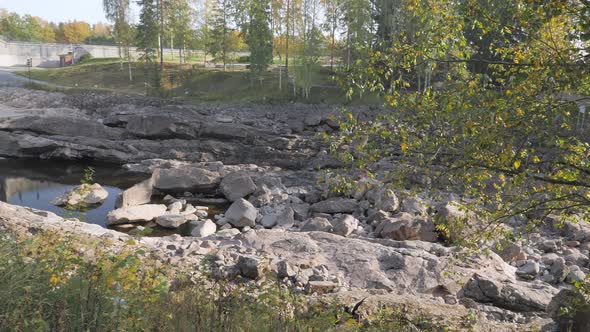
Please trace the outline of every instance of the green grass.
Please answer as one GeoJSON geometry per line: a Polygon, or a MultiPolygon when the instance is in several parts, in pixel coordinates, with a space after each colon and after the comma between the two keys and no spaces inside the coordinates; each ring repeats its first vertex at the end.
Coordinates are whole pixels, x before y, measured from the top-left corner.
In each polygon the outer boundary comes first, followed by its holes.
{"type": "MultiPolygon", "coordinates": [[[[321,69],[309,99],[305,99],[299,95],[294,96],[292,85],[282,78],[282,89],[279,89],[279,74],[277,70],[269,71],[259,76],[254,77],[249,71],[239,69],[224,71],[220,69],[204,69],[201,64],[189,65],[183,65],[167,62],[162,77],[162,88],[157,90],[149,89],[146,93],[157,96],[177,98],[197,103],[280,103],[296,101],[306,103],[351,104],[379,104],[378,98],[366,97],[361,100],[348,101],[342,90],[333,81],[329,69],[321,69]]],[[[91,59],[83,63],[71,67],[31,71],[31,75],[33,79],[71,88],[108,91],[114,93],[137,94],[146,95],[143,65],[136,63],[132,64],[133,81],[129,81],[127,63],[124,63],[122,70],[118,59],[91,59]]]]}

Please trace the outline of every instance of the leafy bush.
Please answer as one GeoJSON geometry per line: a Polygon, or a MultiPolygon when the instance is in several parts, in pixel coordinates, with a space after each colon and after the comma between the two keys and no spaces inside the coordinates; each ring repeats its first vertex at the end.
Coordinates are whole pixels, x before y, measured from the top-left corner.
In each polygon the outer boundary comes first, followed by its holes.
{"type": "Polygon", "coordinates": [[[85,53],[79,58],[78,63],[80,64],[85,63],[93,59],[93,56],[89,53],[85,53]]]}

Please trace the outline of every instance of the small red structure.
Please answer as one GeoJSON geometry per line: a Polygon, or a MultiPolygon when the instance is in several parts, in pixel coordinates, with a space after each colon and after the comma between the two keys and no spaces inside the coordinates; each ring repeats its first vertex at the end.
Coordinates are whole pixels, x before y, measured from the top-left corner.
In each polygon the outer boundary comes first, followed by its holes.
{"type": "Polygon", "coordinates": [[[70,52],[71,53],[59,55],[60,59],[60,67],[62,67],[71,66],[73,63],[73,54],[70,52]]]}

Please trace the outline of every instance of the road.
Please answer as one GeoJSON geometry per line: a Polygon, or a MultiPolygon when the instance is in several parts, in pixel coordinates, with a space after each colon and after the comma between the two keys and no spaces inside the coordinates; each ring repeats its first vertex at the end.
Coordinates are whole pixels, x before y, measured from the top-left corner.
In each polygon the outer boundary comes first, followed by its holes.
{"type": "Polygon", "coordinates": [[[28,82],[27,78],[22,77],[15,74],[13,72],[20,71],[27,69],[23,67],[0,67],[0,86],[14,86],[19,87],[23,86],[28,82]]]}

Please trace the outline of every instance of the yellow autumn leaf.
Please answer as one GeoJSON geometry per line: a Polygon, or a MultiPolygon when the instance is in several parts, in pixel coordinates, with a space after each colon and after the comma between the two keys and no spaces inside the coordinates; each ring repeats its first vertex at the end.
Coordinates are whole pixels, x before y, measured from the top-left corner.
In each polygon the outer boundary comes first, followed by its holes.
{"type": "Polygon", "coordinates": [[[533,158],[533,162],[536,163],[537,163],[541,162],[540,158],[538,156],[534,156],[533,158]]]}
{"type": "Polygon", "coordinates": [[[52,274],[49,281],[52,284],[56,284],[60,282],[59,276],[58,278],[55,274],[52,274]]]}
{"type": "Polygon", "coordinates": [[[516,160],[514,163],[514,167],[515,169],[519,169],[521,164],[521,161],[520,160],[516,160]]]}
{"type": "Polygon", "coordinates": [[[406,142],[402,142],[401,144],[401,148],[402,152],[404,152],[405,153],[407,149],[407,144],[406,142]]]}

